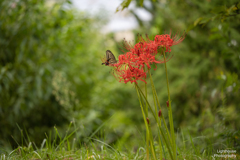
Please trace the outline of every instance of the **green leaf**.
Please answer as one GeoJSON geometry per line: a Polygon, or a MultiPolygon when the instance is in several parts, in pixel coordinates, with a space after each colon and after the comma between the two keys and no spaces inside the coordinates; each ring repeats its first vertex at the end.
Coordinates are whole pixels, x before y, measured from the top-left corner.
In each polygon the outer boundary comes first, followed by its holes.
{"type": "Polygon", "coordinates": [[[240,8],[240,1],[237,5],[236,3],[236,6],[239,10],[240,8]]]}
{"type": "Polygon", "coordinates": [[[142,8],[144,0],[140,0],[140,5],[142,8]]]}
{"type": "Polygon", "coordinates": [[[231,7],[227,9],[227,15],[230,15],[235,13],[237,9],[238,11],[238,8],[234,5],[232,6],[231,7]]]}
{"type": "Polygon", "coordinates": [[[117,13],[120,9],[122,11],[123,10],[129,6],[132,0],[124,0],[116,10],[117,13]]]}
{"type": "Polygon", "coordinates": [[[196,26],[200,23],[199,22],[204,18],[200,17],[198,19],[194,21],[194,26],[196,26]]]}
{"type": "Polygon", "coordinates": [[[226,12],[226,7],[224,6],[219,6],[214,8],[210,11],[213,13],[217,14],[226,12]]]}

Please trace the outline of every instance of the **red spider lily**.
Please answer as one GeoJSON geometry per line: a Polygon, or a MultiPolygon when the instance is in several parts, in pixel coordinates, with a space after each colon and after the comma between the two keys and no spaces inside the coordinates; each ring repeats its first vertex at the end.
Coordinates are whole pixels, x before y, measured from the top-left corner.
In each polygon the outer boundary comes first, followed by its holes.
{"type": "MultiPolygon", "coordinates": [[[[151,68],[150,64],[155,64],[160,63],[164,63],[168,61],[172,58],[168,56],[166,61],[162,59],[157,61],[156,57],[159,47],[164,47],[166,48],[165,52],[171,52],[171,48],[170,47],[179,43],[184,40],[185,36],[185,34],[178,39],[177,35],[171,38],[171,32],[170,34],[160,35],[156,35],[154,41],[151,41],[147,36],[146,40],[141,36],[138,37],[139,42],[134,45],[133,45],[125,40],[124,39],[123,45],[123,49],[127,50],[128,51],[124,54],[119,56],[119,60],[118,63],[110,65],[114,67],[114,75],[120,82],[124,82],[125,83],[129,82],[133,83],[133,82],[137,83],[138,80],[145,82],[147,71],[144,70],[144,69],[146,65],[149,70],[151,68]]],[[[105,62],[104,58],[102,61],[105,62]]]]}
{"type": "Polygon", "coordinates": [[[130,81],[132,84],[132,82],[136,82],[137,84],[137,80],[140,80],[145,82],[145,83],[147,82],[142,79],[146,78],[146,74],[143,69],[141,64],[137,63],[139,62],[137,58],[138,58],[136,54],[133,54],[132,52],[128,52],[123,55],[120,55],[119,57],[119,61],[118,63],[113,66],[115,66],[114,73],[115,74],[114,76],[121,82],[122,82],[126,83],[130,81]]]}
{"type": "Polygon", "coordinates": [[[118,82],[122,82],[126,83],[129,82],[133,83],[133,82],[137,83],[138,80],[140,80],[146,83],[146,81],[144,80],[146,77],[146,72],[142,69],[135,67],[125,65],[124,67],[122,64],[121,68],[115,68],[114,72],[114,76],[120,81],[118,82]]]}
{"type": "Polygon", "coordinates": [[[115,77],[121,82],[122,82],[126,83],[130,81],[131,83],[134,82],[142,77],[146,76],[146,74],[144,74],[140,71],[139,70],[139,66],[136,65],[136,58],[137,56],[131,52],[127,52],[126,54],[120,55],[118,59],[119,59],[118,63],[114,65],[114,72],[113,72],[115,77]],[[139,71],[139,74],[137,74],[137,70],[139,71]],[[135,69],[136,67],[137,69],[135,69]]]}
{"type": "Polygon", "coordinates": [[[151,43],[155,41],[151,41],[147,36],[146,41],[141,35],[139,36],[138,37],[138,41],[140,41],[133,46],[129,41],[128,43],[125,39],[123,42],[123,47],[122,45],[123,49],[124,49],[137,55],[138,56],[140,56],[140,54],[153,54],[153,55],[157,54],[157,50],[158,48],[157,44],[151,43]]]}
{"type": "Polygon", "coordinates": [[[171,51],[170,47],[172,46],[173,42],[173,41],[170,37],[169,35],[156,35],[155,38],[154,42],[159,46],[166,47],[166,51],[164,52],[170,52],[171,51]]]}
{"type": "Polygon", "coordinates": [[[179,43],[183,41],[186,35],[185,32],[178,40],[178,38],[177,34],[171,38],[171,31],[170,34],[160,35],[156,35],[155,38],[154,42],[159,46],[164,47],[166,47],[166,51],[164,52],[171,52],[171,48],[170,47],[179,43]]]}
{"type": "Polygon", "coordinates": [[[161,62],[156,60],[155,57],[156,56],[149,53],[142,53],[144,54],[139,54],[141,55],[137,58],[138,62],[138,65],[142,65],[143,68],[145,64],[150,70],[150,67],[151,69],[150,64],[162,63],[161,62]]]}
{"type": "Polygon", "coordinates": [[[124,83],[131,82],[137,82],[137,80],[140,80],[146,82],[145,80],[147,71],[146,73],[144,70],[145,65],[149,68],[151,68],[150,64],[157,63],[163,63],[163,61],[158,61],[155,59],[155,55],[151,54],[151,53],[144,50],[144,44],[142,43],[137,43],[137,45],[133,46],[136,48],[135,49],[140,46],[139,50],[138,50],[140,54],[138,55],[132,50],[134,52],[128,52],[124,54],[119,56],[119,62],[113,66],[115,66],[115,68],[114,73],[116,78],[121,82],[123,81],[124,83]]]}
{"type": "Polygon", "coordinates": [[[118,66],[117,67],[122,65],[123,64],[127,64],[131,66],[131,64],[134,64],[135,66],[137,59],[137,55],[132,53],[133,52],[128,52],[124,54],[119,56],[119,63],[118,63],[114,66],[118,66]]]}
{"type": "Polygon", "coordinates": [[[147,42],[142,40],[142,41],[133,46],[125,41],[125,49],[129,50],[129,52],[119,56],[118,60],[119,60],[117,64],[114,64],[115,69],[114,70],[115,77],[121,82],[125,83],[129,82],[133,83],[133,82],[137,83],[138,79],[146,83],[145,79],[147,71],[144,71],[144,67],[147,66],[149,70],[152,67],[149,65],[159,63],[164,63],[164,61],[157,61],[155,55],[157,54],[157,50],[158,46],[152,40],[152,43],[147,43],[147,42]]]}
{"type": "Polygon", "coordinates": [[[134,65],[139,67],[142,66],[147,65],[148,68],[152,68],[150,66],[150,64],[157,63],[161,63],[155,59],[155,55],[156,55],[158,51],[158,46],[154,43],[149,42],[151,41],[145,41],[140,35],[140,42],[139,42],[133,46],[130,42],[124,41],[123,45],[124,49],[125,49],[130,52],[127,52],[125,57],[127,57],[131,56],[131,58],[127,58],[121,57],[122,58],[125,60],[126,59],[131,59],[131,61],[132,62],[127,64],[131,65],[131,63],[134,63],[134,65]]]}

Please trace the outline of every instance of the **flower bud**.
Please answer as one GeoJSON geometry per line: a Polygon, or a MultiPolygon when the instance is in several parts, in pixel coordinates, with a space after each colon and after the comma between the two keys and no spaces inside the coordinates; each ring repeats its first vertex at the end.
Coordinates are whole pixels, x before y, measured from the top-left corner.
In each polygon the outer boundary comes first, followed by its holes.
{"type": "Polygon", "coordinates": [[[159,110],[158,115],[160,118],[162,114],[161,110],[159,110]]]}
{"type": "Polygon", "coordinates": [[[147,120],[148,125],[150,122],[148,117],[147,120]]]}
{"type": "Polygon", "coordinates": [[[169,101],[166,101],[167,107],[169,107],[169,101]]]}

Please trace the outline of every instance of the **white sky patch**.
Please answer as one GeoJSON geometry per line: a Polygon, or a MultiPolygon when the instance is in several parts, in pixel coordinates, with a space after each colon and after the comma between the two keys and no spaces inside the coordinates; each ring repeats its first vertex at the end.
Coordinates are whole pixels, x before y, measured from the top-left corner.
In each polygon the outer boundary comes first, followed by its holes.
{"type": "MultiPolygon", "coordinates": [[[[121,31],[130,30],[134,29],[138,27],[138,24],[136,20],[132,15],[128,13],[128,9],[130,9],[134,8],[134,4],[132,2],[128,8],[122,11],[116,12],[117,7],[119,7],[122,1],[123,0],[72,0],[73,5],[80,10],[87,12],[92,15],[101,13],[101,11],[105,11],[109,17],[109,21],[101,30],[106,33],[109,32],[114,32],[121,31]]],[[[152,18],[150,13],[143,9],[137,9],[136,8],[135,13],[140,16],[141,20],[145,21],[149,21],[152,18]]]]}

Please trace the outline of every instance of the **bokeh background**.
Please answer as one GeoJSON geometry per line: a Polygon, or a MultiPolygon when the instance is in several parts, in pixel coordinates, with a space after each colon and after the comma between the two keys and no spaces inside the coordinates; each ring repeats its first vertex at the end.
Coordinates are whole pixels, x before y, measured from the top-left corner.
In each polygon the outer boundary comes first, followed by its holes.
{"type": "MultiPolygon", "coordinates": [[[[135,43],[138,33],[143,35],[147,34],[152,40],[156,34],[171,33],[181,35],[186,31],[187,35],[184,41],[178,45],[172,47],[173,58],[167,63],[169,67],[170,88],[173,111],[174,125],[177,133],[185,133],[195,137],[201,136],[205,138],[193,142],[207,147],[210,143],[218,146],[227,142],[236,149],[240,149],[240,119],[239,115],[240,105],[239,83],[240,67],[240,22],[239,9],[230,8],[238,5],[237,0],[220,0],[216,1],[206,0],[202,1],[194,0],[190,1],[174,0],[169,1],[161,0],[155,2],[149,1],[133,1],[129,7],[121,11],[115,13],[116,9],[107,5],[107,1],[93,1],[88,5],[86,1],[14,0],[0,0],[0,7],[0,148],[7,150],[18,146],[23,137],[27,137],[38,146],[49,133],[54,132],[54,126],[58,128],[59,133],[64,135],[71,122],[77,130],[74,136],[80,144],[85,142],[86,138],[93,135],[100,139],[104,137],[104,141],[121,149],[139,147],[138,139],[143,139],[143,130],[144,126],[136,92],[132,84],[119,83],[110,72],[111,68],[101,65],[101,59],[105,54],[105,50],[111,50],[117,58],[122,53],[120,48],[123,38],[135,43]]],[[[153,74],[154,81],[159,97],[161,105],[166,107],[167,95],[166,82],[163,65],[159,64],[153,74]]],[[[116,1],[119,10],[121,10],[121,1],[116,1]]]]}

